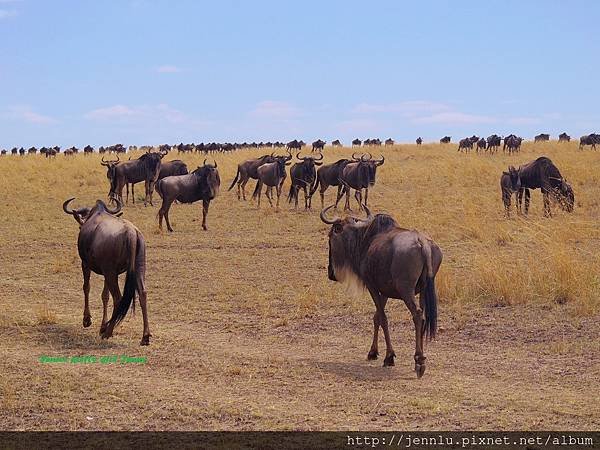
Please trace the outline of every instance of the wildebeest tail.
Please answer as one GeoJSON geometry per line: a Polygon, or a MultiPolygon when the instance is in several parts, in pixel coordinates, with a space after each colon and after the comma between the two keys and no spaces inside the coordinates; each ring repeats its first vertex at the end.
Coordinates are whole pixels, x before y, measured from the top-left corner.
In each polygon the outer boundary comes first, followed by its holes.
{"type": "Polygon", "coordinates": [[[433,271],[432,254],[431,243],[427,240],[421,239],[421,245],[427,268],[424,291],[423,290],[424,300],[425,318],[424,329],[426,338],[431,339],[435,338],[437,327],[437,296],[435,290],[435,276],[433,271]]]}
{"type": "Polygon", "coordinates": [[[134,300],[137,289],[137,270],[136,263],[137,249],[137,235],[135,238],[130,240],[130,250],[129,248],[130,265],[127,271],[124,288],[123,295],[113,312],[111,319],[108,321],[107,326],[111,329],[119,324],[125,317],[134,300]]]}
{"type": "Polygon", "coordinates": [[[239,167],[238,168],[236,175],[229,188],[227,189],[230,190],[231,190],[235,184],[238,180],[240,172],[239,167]]]}

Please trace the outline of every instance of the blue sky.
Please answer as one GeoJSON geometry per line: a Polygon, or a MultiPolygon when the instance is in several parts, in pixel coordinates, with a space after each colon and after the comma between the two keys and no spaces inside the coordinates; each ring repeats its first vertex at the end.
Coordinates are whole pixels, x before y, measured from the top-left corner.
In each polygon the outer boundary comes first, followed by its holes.
{"type": "Polygon", "coordinates": [[[515,133],[530,137],[539,132],[581,134],[600,130],[600,57],[600,2],[593,0],[493,1],[307,1],[93,0],[0,0],[0,147],[55,145],[151,144],[185,142],[317,139],[388,138],[411,142],[419,135],[434,141],[446,133],[456,139],[472,134],[515,133]]]}

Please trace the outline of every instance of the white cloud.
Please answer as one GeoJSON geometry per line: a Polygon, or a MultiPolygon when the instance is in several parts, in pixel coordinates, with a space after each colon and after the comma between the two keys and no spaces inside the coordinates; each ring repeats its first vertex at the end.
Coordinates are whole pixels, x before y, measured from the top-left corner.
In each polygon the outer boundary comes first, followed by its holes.
{"type": "Polygon", "coordinates": [[[163,65],[158,67],[157,66],[156,71],[159,73],[178,73],[182,71],[182,69],[176,66],[172,65],[163,65]]]}
{"type": "Polygon", "coordinates": [[[23,121],[28,123],[37,124],[52,124],[57,122],[57,120],[49,116],[44,115],[36,112],[32,110],[29,106],[15,106],[10,108],[7,114],[5,114],[6,117],[23,121]]]}
{"type": "Polygon", "coordinates": [[[288,119],[295,118],[301,115],[301,110],[290,104],[289,103],[269,100],[264,100],[266,101],[259,102],[256,106],[250,113],[251,116],[260,118],[283,119],[288,119]]]}
{"type": "Polygon", "coordinates": [[[489,116],[477,115],[468,114],[456,111],[451,111],[449,112],[436,113],[427,116],[417,117],[412,120],[413,123],[418,124],[433,124],[456,125],[481,124],[489,124],[497,122],[497,119],[489,116]]]}
{"type": "Polygon", "coordinates": [[[89,120],[107,122],[134,122],[140,124],[162,124],[166,123],[198,128],[209,126],[210,122],[194,118],[189,116],[183,112],[166,104],[150,105],[130,106],[118,104],[116,105],[94,109],[84,114],[84,118],[89,120]]]}
{"type": "Polygon", "coordinates": [[[19,13],[15,10],[12,10],[0,9],[0,20],[3,19],[17,16],[18,14],[19,13]]]}
{"type": "Polygon", "coordinates": [[[90,111],[83,116],[87,119],[105,120],[120,118],[132,116],[136,114],[134,110],[126,106],[122,105],[116,105],[108,107],[100,108],[90,111]]]}

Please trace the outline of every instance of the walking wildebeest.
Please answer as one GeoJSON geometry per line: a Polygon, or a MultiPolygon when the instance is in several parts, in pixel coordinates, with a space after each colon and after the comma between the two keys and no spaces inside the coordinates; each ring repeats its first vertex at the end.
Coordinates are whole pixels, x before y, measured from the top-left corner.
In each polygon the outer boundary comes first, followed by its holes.
{"type": "Polygon", "coordinates": [[[384,142],[385,146],[393,146],[395,143],[393,139],[389,138],[384,142]]]}
{"type": "Polygon", "coordinates": [[[595,133],[591,133],[591,134],[583,136],[580,139],[579,145],[579,149],[582,150],[584,146],[589,145],[591,146],[593,150],[596,150],[596,145],[600,145],[600,135],[595,133]]]}
{"type": "Polygon", "coordinates": [[[242,197],[244,201],[246,200],[245,191],[245,187],[250,178],[254,179],[258,179],[257,168],[266,163],[274,162],[275,158],[272,153],[271,155],[264,155],[259,158],[247,160],[239,164],[238,163],[237,173],[228,190],[231,190],[237,181],[237,191],[238,201],[242,197]]]}
{"type": "Polygon", "coordinates": [[[420,146],[421,145],[422,145],[423,140],[421,139],[423,138],[419,137],[416,140],[416,145],[420,146]]]}
{"type": "Polygon", "coordinates": [[[551,135],[542,133],[537,135],[534,138],[534,142],[542,142],[549,141],[551,135]]]}
{"type": "Polygon", "coordinates": [[[312,152],[320,151],[321,153],[324,149],[324,145],[325,147],[326,142],[320,139],[317,139],[319,140],[313,142],[312,145],[312,152]]]}
{"type": "Polygon", "coordinates": [[[311,190],[310,197],[312,198],[318,187],[320,187],[321,207],[322,209],[324,206],[324,194],[329,186],[337,186],[337,194],[336,198],[341,198],[341,192],[343,185],[340,180],[341,173],[346,164],[352,161],[345,159],[340,159],[334,163],[322,166],[317,171],[317,175],[316,182],[311,190]]]}
{"type": "Polygon", "coordinates": [[[116,216],[121,211],[122,203],[117,200],[117,207],[111,210],[102,200],[97,200],[95,205],[91,208],[68,209],[68,204],[75,199],[71,198],[63,203],[64,212],[73,216],[80,226],[78,241],[78,251],[80,256],[84,282],[83,286],[84,302],[83,327],[91,326],[91,314],[89,308],[90,276],[92,271],[104,277],[104,287],[102,292],[103,314],[100,334],[104,340],[111,337],[115,326],[119,324],[126,315],[130,306],[134,309],[135,296],[137,291],[143,318],[143,336],[140,345],[149,345],[150,335],[147,312],[147,294],[145,286],[146,259],[145,252],[145,241],[141,232],[130,222],[116,216]],[[107,311],[109,292],[113,299],[113,311],[111,319],[107,321],[107,311]],[[118,283],[118,275],[127,272],[122,297],[118,283]]]}
{"type": "Polygon", "coordinates": [[[567,133],[564,132],[559,135],[559,142],[570,142],[571,138],[567,133]]]}
{"type": "MultiPolygon", "coordinates": [[[[516,198],[518,192],[521,187],[520,171],[513,166],[509,166],[508,171],[504,171],[501,176],[500,181],[501,190],[502,198],[505,209],[505,213],[506,217],[510,217],[511,196],[514,192],[516,198]]],[[[518,201],[514,202],[518,205],[518,201]]]]}
{"type": "Polygon", "coordinates": [[[424,337],[431,339],[435,337],[437,326],[437,296],[435,290],[435,277],[441,264],[443,256],[441,250],[436,243],[424,234],[417,231],[400,228],[396,221],[386,213],[373,216],[365,205],[367,218],[362,220],[352,217],[327,219],[326,213],[333,205],[323,210],[320,215],[322,221],[331,226],[329,233],[329,251],[328,278],[333,281],[354,283],[367,289],[374,302],[376,311],[373,317],[374,332],[372,344],[367,357],[370,361],[378,358],[378,336],[379,326],[383,329],[386,345],[386,354],[383,366],[393,366],[395,355],[391,341],[385,309],[388,298],[402,299],[411,313],[415,329],[415,371],[418,378],[422,377],[425,371],[425,359],[423,348],[424,337]],[[414,297],[419,293],[419,303],[414,297]]]}
{"type": "Polygon", "coordinates": [[[259,166],[257,170],[258,178],[258,182],[252,197],[258,197],[257,207],[260,207],[260,203],[263,184],[267,186],[266,192],[265,194],[272,208],[272,188],[275,187],[277,198],[276,206],[278,209],[283,184],[287,175],[285,167],[291,164],[292,155],[288,154],[287,156],[280,156],[276,157],[274,162],[267,163],[259,166]]]}
{"type": "Polygon", "coordinates": [[[364,205],[368,205],[368,189],[375,184],[376,173],[377,167],[384,163],[385,159],[382,155],[381,160],[372,160],[370,156],[367,160],[363,154],[359,160],[353,155],[353,161],[345,165],[340,174],[340,180],[343,185],[343,190],[336,199],[335,207],[345,191],[346,197],[344,210],[350,210],[350,190],[355,188],[355,197],[361,209],[363,204],[362,197],[362,189],[365,189],[364,205]]]}
{"type": "Polygon", "coordinates": [[[218,194],[220,185],[220,180],[216,160],[214,166],[207,164],[205,159],[203,165],[188,174],[169,176],[157,181],[155,187],[162,199],[162,204],[158,213],[159,219],[159,228],[162,229],[162,220],[164,216],[169,233],[173,231],[169,219],[169,211],[172,203],[176,200],[182,203],[191,203],[201,200],[203,201],[202,216],[202,228],[207,231],[206,220],[210,203],[218,194]]]}
{"type": "Polygon", "coordinates": [[[481,149],[486,150],[487,148],[487,144],[486,139],[482,137],[477,142],[477,146],[476,150],[478,154],[481,149]]]}
{"type": "Polygon", "coordinates": [[[299,157],[300,153],[297,153],[296,158],[302,161],[291,166],[290,172],[291,184],[288,196],[288,200],[289,204],[294,199],[296,209],[298,206],[298,198],[300,189],[303,189],[305,200],[305,209],[310,209],[312,196],[311,192],[316,179],[316,171],[315,166],[320,166],[323,162],[319,162],[324,158],[322,154],[318,157],[299,157]]]}
{"type": "Polygon", "coordinates": [[[521,144],[523,140],[522,138],[517,136],[513,134],[510,134],[510,135],[504,138],[503,152],[509,151],[507,153],[511,153],[520,151],[521,144]]]}
{"type": "Polygon", "coordinates": [[[441,137],[440,142],[442,144],[447,144],[451,142],[451,138],[450,136],[446,136],[442,138],[441,137]]]}
{"type": "Polygon", "coordinates": [[[531,162],[519,167],[520,180],[521,184],[518,194],[517,202],[519,211],[521,211],[523,193],[525,193],[525,214],[528,213],[530,198],[530,189],[541,189],[543,197],[544,211],[544,216],[551,217],[550,202],[551,197],[560,205],[562,209],[568,212],[572,212],[574,207],[574,193],[572,187],[562,176],[559,170],[549,158],[542,156],[531,162]]]}
{"type": "Polygon", "coordinates": [[[295,150],[300,151],[303,145],[302,141],[299,141],[295,139],[286,144],[286,149],[289,151],[295,150]]]}
{"type": "Polygon", "coordinates": [[[148,202],[152,205],[152,196],[157,179],[160,172],[161,160],[166,154],[165,152],[158,153],[148,152],[139,157],[138,159],[122,162],[114,167],[111,180],[111,187],[109,197],[112,199],[116,198],[123,203],[122,195],[123,187],[129,183],[133,184],[144,181],[145,185],[145,190],[144,207],[148,202]]]}
{"type": "Polygon", "coordinates": [[[340,140],[338,139],[335,140],[331,142],[333,143],[331,145],[334,147],[342,147],[342,144],[340,140]]]}
{"type": "Polygon", "coordinates": [[[472,149],[473,145],[473,141],[472,138],[464,138],[459,141],[458,152],[463,151],[468,152],[472,149]]]}
{"type": "Polygon", "coordinates": [[[501,144],[502,138],[496,134],[492,134],[494,135],[490,135],[487,139],[487,149],[491,152],[489,153],[493,153],[497,152],[501,144]]]}
{"type": "Polygon", "coordinates": [[[354,139],[352,142],[352,147],[359,146],[359,148],[362,144],[362,141],[359,139],[354,139]]]}

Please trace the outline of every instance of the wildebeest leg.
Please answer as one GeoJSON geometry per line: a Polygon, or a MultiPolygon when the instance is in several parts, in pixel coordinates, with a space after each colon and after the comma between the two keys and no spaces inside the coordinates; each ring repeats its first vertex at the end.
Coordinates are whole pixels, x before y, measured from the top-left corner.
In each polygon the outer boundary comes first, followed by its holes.
{"type": "Polygon", "coordinates": [[[368,198],[368,188],[369,187],[365,188],[365,194],[364,205],[367,206],[369,205],[367,204],[368,198]]]}
{"type": "Polygon", "coordinates": [[[131,184],[132,200],[133,204],[135,204],[135,196],[134,189],[135,183],[133,183],[131,184]]]}
{"type": "Polygon", "coordinates": [[[379,292],[369,287],[368,289],[371,295],[375,304],[376,310],[376,314],[378,314],[379,325],[382,327],[386,344],[386,356],[384,360],[384,366],[391,366],[395,365],[394,363],[395,353],[392,346],[388,325],[387,317],[385,313],[385,302],[383,301],[384,297],[381,296],[379,292]]]}
{"type": "Polygon", "coordinates": [[[525,215],[528,215],[528,213],[530,202],[530,193],[529,189],[525,189],[525,215]]]}
{"type": "Polygon", "coordinates": [[[511,195],[510,192],[503,190],[502,193],[502,198],[505,209],[505,215],[507,218],[510,217],[510,210],[511,198],[510,200],[511,195]]]}
{"type": "Polygon", "coordinates": [[[272,198],[272,186],[267,186],[265,194],[268,200],[271,207],[273,207],[272,198]]]}
{"type": "MultiPolygon", "coordinates": [[[[310,197],[309,197],[306,184],[305,184],[302,189],[303,189],[305,202],[305,210],[310,209],[310,197]]],[[[296,202],[298,201],[297,199],[296,202]]]]}
{"type": "Polygon", "coordinates": [[[84,302],[83,327],[88,327],[92,324],[91,318],[91,314],[89,308],[89,300],[90,284],[90,280],[91,270],[82,263],[83,280],[84,302]]]}
{"type": "Polygon", "coordinates": [[[109,296],[109,290],[108,285],[105,278],[104,282],[104,286],[103,289],[101,296],[103,305],[103,316],[101,325],[100,330],[100,334],[101,334],[105,331],[107,320],[107,312],[109,296]]]}
{"type": "Polygon", "coordinates": [[[129,193],[129,183],[127,183],[126,186],[126,203],[128,203],[129,193]]]}
{"type": "MultiPolygon", "coordinates": [[[[240,180],[240,182],[238,185],[238,190],[240,187],[241,184],[241,189],[244,202],[245,200],[246,202],[245,187],[249,180],[249,178],[245,178],[242,180],[240,180]]],[[[239,192],[238,194],[238,200],[239,198],[239,192]]]]}
{"type": "Polygon", "coordinates": [[[414,357],[415,363],[415,371],[418,378],[422,377],[425,371],[425,362],[426,358],[423,353],[423,340],[425,329],[425,324],[423,316],[423,306],[424,296],[420,296],[420,304],[417,304],[414,294],[411,292],[406,292],[402,297],[412,316],[415,328],[415,353],[414,357]]]}
{"type": "Polygon", "coordinates": [[[350,205],[349,194],[350,196],[350,188],[346,186],[345,185],[344,190],[346,195],[345,204],[344,210],[351,210],[350,205]]]}
{"type": "MultiPolygon", "coordinates": [[[[110,274],[105,274],[105,282],[107,285],[111,295],[113,299],[113,312],[121,300],[121,294],[118,283],[118,276],[115,272],[110,274]]],[[[115,325],[106,325],[104,332],[101,333],[104,340],[112,336],[113,326],[115,325]]]]}
{"type": "MultiPolygon", "coordinates": [[[[378,357],[378,333],[380,325],[378,312],[376,311],[373,317],[373,321],[374,329],[373,340],[369,353],[368,351],[367,360],[376,360],[378,357]]],[[[387,297],[381,297],[384,309],[387,302],[387,297]]]]}
{"type": "Polygon", "coordinates": [[[203,230],[207,231],[206,220],[207,216],[210,202],[210,200],[203,200],[202,213],[203,214],[202,221],[202,226],[203,230]]]}
{"type": "MultiPolygon", "coordinates": [[[[276,208],[279,209],[280,195],[281,197],[282,188],[282,184],[284,183],[281,183],[276,186],[275,187],[277,198],[276,204],[276,208]]],[[[298,196],[296,194],[296,201],[297,203],[297,198],[298,196]]]]}
{"type": "Polygon", "coordinates": [[[147,310],[147,292],[145,286],[145,262],[144,264],[145,255],[138,255],[136,257],[136,270],[137,268],[136,277],[137,289],[139,297],[139,301],[142,312],[143,322],[143,336],[140,345],[149,345],[149,341],[151,336],[149,328],[149,324],[147,310]]]}
{"type": "Polygon", "coordinates": [[[361,189],[356,189],[355,192],[355,197],[358,203],[359,207],[359,211],[361,211],[363,209],[362,200],[362,193],[361,189]]]}

